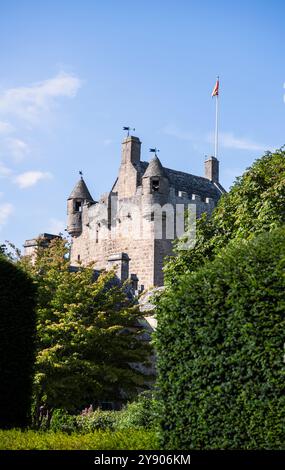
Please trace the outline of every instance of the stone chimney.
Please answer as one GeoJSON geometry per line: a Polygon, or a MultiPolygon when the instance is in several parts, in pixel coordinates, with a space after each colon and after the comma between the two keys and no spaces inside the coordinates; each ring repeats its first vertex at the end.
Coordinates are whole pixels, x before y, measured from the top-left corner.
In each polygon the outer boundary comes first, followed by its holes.
{"type": "Polygon", "coordinates": [[[115,190],[117,191],[119,199],[124,198],[129,198],[134,196],[136,192],[138,184],[138,165],[140,161],[141,143],[139,137],[129,136],[123,140],[122,145],[122,156],[118,179],[115,190]]]}
{"type": "Polygon", "coordinates": [[[118,253],[111,255],[108,259],[108,270],[109,270],[115,267],[117,277],[123,282],[126,281],[129,277],[129,263],[130,259],[127,253],[120,252],[122,253],[118,253]]]}
{"type": "Polygon", "coordinates": [[[134,163],[133,164],[140,162],[141,147],[141,143],[138,137],[130,136],[129,136],[123,140],[122,145],[122,164],[134,163]]]}
{"type": "Polygon", "coordinates": [[[208,157],[205,161],[205,177],[211,181],[217,183],[219,182],[219,162],[217,158],[212,156],[210,157],[208,157]]]}

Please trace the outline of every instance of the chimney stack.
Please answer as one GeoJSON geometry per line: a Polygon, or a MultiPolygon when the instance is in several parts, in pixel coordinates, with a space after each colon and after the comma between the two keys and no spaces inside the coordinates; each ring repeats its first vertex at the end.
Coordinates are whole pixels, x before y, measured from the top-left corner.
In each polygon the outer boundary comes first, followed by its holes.
{"type": "Polygon", "coordinates": [[[127,253],[120,252],[122,253],[118,253],[111,255],[108,259],[108,268],[109,270],[115,268],[116,273],[117,277],[122,281],[120,282],[125,282],[129,277],[129,265],[130,259],[127,253]]]}
{"type": "Polygon", "coordinates": [[[205,161],[205,177],[211,181],[215,183],[218,183],[219,181],[219,162],[217,158],[212,156],[210,157],[208,157],[205,161]]]}
{"type": "Polygon", "coordinates": [[[134,164],[139,162],[140,160],[141,148],[141,143],[138,137],[130,136],[128,136],[123,140],[122,145],[122,163],[125,164],[129,163],[129,162],[134,164]]]}

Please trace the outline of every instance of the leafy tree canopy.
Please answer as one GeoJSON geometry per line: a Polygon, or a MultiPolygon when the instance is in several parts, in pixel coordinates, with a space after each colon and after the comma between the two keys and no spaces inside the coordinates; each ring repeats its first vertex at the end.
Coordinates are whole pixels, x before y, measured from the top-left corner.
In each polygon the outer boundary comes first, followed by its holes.
{"type": "Polygon", "coordinates": [[[99,400],[111,401],[130,397],[145,386],[144,375],[132,367],[131,363],[147,363],[150,346],[139,339],[142,333],[138,323],[139,311],[127,298],[122,288],[114,283],[114,272],[105,272],[95,281],[92,267],[80,268],[74,272],[69,271],[68,248],[66,240],[54,239],[47,248],[38,247],[38,253],[34,266],[26,259],[22,259],[23,266],[31,273],[38,288],[37,311],[37,350],[35,384],[35,394],[36,406],[45,405],[48,409],[61,408],[73,411],[99,400]]]}
{"type": "Polygon", "coordinates": [[[265,230],[270,230],[285,223],[285,151],[281,149],[273,153],[269,152],[264,156],[256,161],[242,176],[238,178],[228,194],[223,195],[211,217],[207,218],[205,213],[197,223],[196,244],[193,249],[179,251],[179,241],[176,246],[177,256],[170,259],[165,269],[166,282],[171,283],[176,281],[178,275],[188,272],[194,271],[204,264],[206,260],[211,259],[230,241],[234,239],[248,239],[265,230]]]}

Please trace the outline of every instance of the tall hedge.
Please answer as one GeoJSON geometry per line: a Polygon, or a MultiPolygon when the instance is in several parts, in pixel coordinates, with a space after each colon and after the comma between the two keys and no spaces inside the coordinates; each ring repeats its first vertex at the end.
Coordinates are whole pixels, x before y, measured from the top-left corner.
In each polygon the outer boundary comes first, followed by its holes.
{"type": "Polygon", "coordinates": [[[32,373],[34,357],[35,313],[34,309],[35,305],[35,289],[33,284],[29,277],[18,267],[0,255],[0,428],[24,427],[28,424],[31,401],[31,395],[32,373]]]}
{"type": "Polygon", "coordinates": [[[159,375],[158,386],[163,406],[161,424],[161,439],[163,448],[187,449],[285,449],[285,373],[284,354],[285,332],[285,228],[279,228],[246,242],[236,241],[228,246],[214,261],[208,262],[198,271],[180,276],[177,280],[176,286],[168,287],[158,303],[158,328],[156,336],[159,375]]]}

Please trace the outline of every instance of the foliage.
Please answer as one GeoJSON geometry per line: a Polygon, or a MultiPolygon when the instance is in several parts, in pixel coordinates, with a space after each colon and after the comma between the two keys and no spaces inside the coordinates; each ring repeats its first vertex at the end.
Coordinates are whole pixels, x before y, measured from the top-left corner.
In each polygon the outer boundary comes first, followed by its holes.
{"type": "Polygon", "coordinates": [[[167,288],[158,305],[158,328],[156,336],[159,376],[158,386],[163,404],[162,417],[162,440],[164,448],[185,449],[217,449],[221,448],[258,449],[285,449],[284,423],[285,419],[284,372],[285,288],[285,228],[281,227],[247,241],[234,241],[213,260],[194,273],[181,275],[177,280],[175,288],[167,288]]]}
{"type": "Polygon", "coordinates": [[[27,450],[154,450],[158,449],[158,440],[155,431],[141,430],[132,430],[132,432],[124,431],[119,431],[115,432],[109,431],[98,431],[84,435],[75,433],[68,435],[67,433],[55,432],[41,432],[29,431],[21,432],[18,430],[4,431],[0,431],[0,450],[18,450],[22,449],[27,450]]]}
{"type": "Polygon", "coordinates": [[[130,363],[147,363],[150,346],[139,340],[142,331],[138,323],[139,312],[137,307],[132,305],[121,288],[114,284],[114,272],[105,272],[95,281],[92,266],[85,268],[81,267],[76,271],[71,272],[67,256],[69,250],[65,240],[55,238],[47,248],[38,247],[37,257],[34,266],[26,258],[21,262],[33,277],[38,288],[37,311],[37,350],[35,384],[35,407],[37,414],[41,405],[50,410],[62,408],[70,412],[75,412],[92,403],[100,401],[118,401],[124,391],[124,397],[130,397],[136,394],[138,387],[144,388],[144,375],[131,367],[130,363]]]}
{"type": "Polygon", "coordinates": [[[35,288],[30,278],[19,267],[15,265],[3,256],[0,256],[0,428],[23,427],[28,423],[31,401],[31,388],[34,358],[35,314],[35,288]]]}
{"type": "Polygon", "coordinates": [[[73,432],[77,431],[77,427],[76,416],[72,415],[68,413],[65,410],[57,409],[53,411],[50,423],[50,430],[55,432],[59,431],[69,433],[69,434],[73,432]]]}
{"type": "Polygon", "coordinates": [[[273,153],[269,152],[264,156],[256,161],[235,183],[228,194],[223,195],[211,217],[207,218],[205,214],[197,223],[196,244],[193,249],[179,251],[180,242],[176,246],[177,256],[170,259],[165,270],[165,279],[168,284],[175,284],[176,279],[182,274],[194,271],[204,264],[206,260],[214,258],[219,251],[233,239],[249,239],[265,230],[269,231],[285,223],[285,151],[281,149],[273,153]]]}
{"type": "Polygon", "coordinates": [[[15,245],[8,241],[7,240],[4,244],[0,244],[0,256],[4,257],[9,260],[15,262],[19,260],[21,256],[21,252],[15,245]]]}
{"type": "MultiPolygon", "coordinates": [[[[92,407],[84,409],[79,415],[72,415],[64,410],[58,409],[54,410],[51,420],[49,429],[52,431],[58,431],[70,433],[72,432],[87,433],[93,432],[97,430],[112,430],[137,429],[141,428],[148,429],[154,429],[157,421],[158,407],[157,401],[150,392],[143,392],[134,401],[126,404],[121,411],[107,411],[99,409],[93,411],[92,407]]],[[[41,430],[47,430],[46,422],[43,420],[41,424],[41,430]]]]}
{"type": "Polygon", "coordinates": [[[149,393],[141,393],[135,401],[127,404],[120,413],[120,417],[117,425],[117,429],[135,429],[139,428],[150,429],[154,428],[156,426],[158,410],[158,405],[156,399],[149,393]]]}
{"type": "Polygon", "coordinates": [[[77,428],[79,432],[85,433],[88,432],[93,432],[100,429],[103,430],[117,430],[117,423],[120,417],[120,411],[105,411],[98,409],[97,410],[83,413],[76,417],[77,428]]]}

